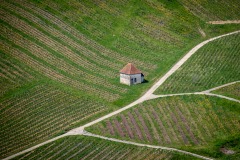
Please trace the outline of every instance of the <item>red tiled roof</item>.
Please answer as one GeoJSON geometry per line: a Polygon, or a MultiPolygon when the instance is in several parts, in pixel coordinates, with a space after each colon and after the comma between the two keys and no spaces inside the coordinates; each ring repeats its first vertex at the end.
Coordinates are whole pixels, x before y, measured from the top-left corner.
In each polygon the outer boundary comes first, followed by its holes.
{"type": "Polygon", "coordinates": [[[135,67],[132,63],[128,63],[121,71],[120,69],[120,73],[127,74],[141,74],[142,72],[135,67]]]}

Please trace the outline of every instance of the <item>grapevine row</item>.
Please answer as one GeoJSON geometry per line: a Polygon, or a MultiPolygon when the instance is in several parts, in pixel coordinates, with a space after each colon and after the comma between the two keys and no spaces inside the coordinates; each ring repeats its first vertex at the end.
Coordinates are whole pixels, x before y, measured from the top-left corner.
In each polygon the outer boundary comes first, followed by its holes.
{"type": "Polygon", "coordinates": [[[142,104],[137,107],[125,112],[119,116],[115,116],[107,120],[89,128],[90,131],[107,136],[145,143],[170,146],[181,145],[196,146],[203,145],[216,139],[220,133],[225,136],[235,134],[238,132],[240,125],[237,121],[237,113],[227,112],[226,104],[219,106],[218,103],[222,103],[216,99],[203,96],[188,96],[183,97],[173,97],[157,99],[142,104]]]}

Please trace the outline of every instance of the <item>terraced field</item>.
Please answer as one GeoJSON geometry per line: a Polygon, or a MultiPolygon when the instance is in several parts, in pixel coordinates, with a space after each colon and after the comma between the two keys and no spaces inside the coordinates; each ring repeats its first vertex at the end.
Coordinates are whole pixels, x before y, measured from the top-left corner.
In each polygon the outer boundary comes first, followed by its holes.
{"type": "Polygon", "coordinates": [[[98,113],[102,112],[107,109],[106,105],[101,102],[93,102],[90,97],[82,96],[75,96],[64,92],[54,87],[45,84],[41,84],[32,88],[30,88],[26,94],[23,94],[12,96],[0,102],[0,120],[1,124],[0,139],[0,153],[1,157],[20,151],[29,146],[34,144],[40,140],[45,140],[50,137],[55,135],[69,128],[69,126],[86,119],[98,113]]]}
{"type": "Polygon", "coordinates": [[[84,137],[74,136],[63,138],[50,144],[44,146],[26,154],[15,158],[19,160],[26,159],[58,159],[58,160],[62,159],[66,160],[71,159],[80,159],[84,160],[87,159],[92,160],[96,159],[101,160],[109,159],[119,160],[123,159],[128,160],[132,160],[136,159],[141,160],[146,160],[175,159],[194,159],[192,160],[199,159],[194,157],[182,154],[174,153],[169,151],[165,151],[158,149],[151,149],[143,147],[137,147],[132,145],[120,144],[103,140],[96,138],[84,137]]]}
{"type": "Polygon", "coordinates": [[[240,100],[240,82],[233,84],[219,89],[214,91],[213,93],[219,94],[222,95],[229,97],[230,97],[240,100]]]}
{"type": "Polygon", "coordinates": [[[103,136],[111,137],[144,143],[153,144],[162,146],[181,147],[206,147],[214,142],[218,139],[221,139],[230,136],[239,134],[240,126],[239,120],[240,108],[239,103],[228,101],[223,99],[204,96],[195,95],[193,96],[180,96],[161,98],[148,101],[135,107],[109,119],[94,125],[86,130],[96,134],[105,135],[103,136]]]}
{"type": "Polygon", "coordinates": [[[156,94],[177,93],[184,93],[202,91],[216,87],[221,85],[239,80],[240,75],[239,71],[240,69],[239,60],[240,62],[240,57],[239,53],[240,47],[239,43],[240,39],[240,33],[227,37],[222,38],[211,42],[207,44],[199,50],[181,67],[170,77],[166,81],[162,86],[160,86],[156,92],[156,94]]]}

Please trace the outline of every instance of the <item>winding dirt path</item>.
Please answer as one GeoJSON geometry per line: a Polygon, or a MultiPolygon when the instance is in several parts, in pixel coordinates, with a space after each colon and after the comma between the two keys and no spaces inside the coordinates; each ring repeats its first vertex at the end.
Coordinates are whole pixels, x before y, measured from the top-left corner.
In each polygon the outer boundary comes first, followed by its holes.
{"type": "MultiPolygon", "coordinates": [[[[62,138],[66,136],[73,135],[83,135],[84,133],[84,128],[95,124],[113,116],[136,105],[141,103],[147,100],[153,99],[158,97],[158,96],[153,94],[154,91],[167,80],[168,76],[169,77],[177,70],[199,49],[206,44],[217,39],[234,34],[240,33],[240,29],[239,31],[237,31],[226,34],[212,38],[208,40],[202,42],[193,48],[181,59],[162,77],[141,97],[137,100],[126,106],[120,109],[106,115],[95,120],[77,128],[73,129],[65,134],[62,135],[49,140],[32,147],[20,152],[8,157],[2,160],[7,160],[11,159],[28,152],[33,150],[48,143],[52,142],[58,139],[62,138]]],[[[173,150],[177,151],[179,150],[175,149],[173,150]]],[[[192,93],[187,93],[190,94],[194,94],[192,93]]],[[[220,97],[223,98],[224,96],[220,97]]],[[[199,95],[201,93],[200,91],[199,95]]]]}

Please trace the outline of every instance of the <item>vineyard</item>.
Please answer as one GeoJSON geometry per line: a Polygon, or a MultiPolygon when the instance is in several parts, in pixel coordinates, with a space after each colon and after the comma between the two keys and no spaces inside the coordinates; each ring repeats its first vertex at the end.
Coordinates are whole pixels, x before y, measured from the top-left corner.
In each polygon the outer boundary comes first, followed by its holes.
{"type": "MultiPolygon", "coordinates": [[[[109,1],[95,0],[16,0],[2,0],[0,8],[0,30],[1,34],[0,49],[0,159],[16,153],[89,122],[128,104],[142,95],[159,78],[163,75],[188,51],[197,44],[212,37],[234,31],[239,30],[239,24],[213,25],[206,23],[206,15],[210,14],[209,20],[228,19],[231,14],[233,19],[240,19],[237,6],[239,2],[232,0],[222,13],[218,12],[214,2],[208,6],[199,1],[189,2],[185,0],[177,1],[166,1],[146,0],[142,1],[128,0],[109,1]],[[119,70],[130,61],[145,74],[146,82],[140,85],[128,86],[119,83],[119,70]],[[213,9],[218,13],[215,17],[209,11],[213,9]],[[233,9],[229,12],[225,12],[229,7],[233,9]]],[[[227,136],[236,133],[239,129],[239,118],[235,116],[239,111],[239,107],[234,103],[206,97],[184,97],[158,99],[144,103],[111,119],[89,128],[93,133],[139,142],[170,146],[204,146],[217,137],[227,136]]],[[[240,35],[238,34],[211,42],[198,51],[185,65],[164,83],[156,92],[160,93],[172,93],[200,91],[230,82],[239,80],[239,47],[240,35]]],[[[92,138],[74,137],[66,137],[22,156],[20,159],[57,159],[94,159],[97,155],[101,159],[141,159],[168,159],[180,158],[193,159],[190,157],[160,150],[137,147],[109,142],[92,138]]],[[[216,91],[220,94],[239,98],[239,84],[216,91]]],[[[225,2],[221,0],[219,8],[224,8],[225,2]]]]}
{"type": "MultiPolygon", "coordinates": [[[[111,69],[104,67],[103,64],[96,64],[92,62],[93,56],[96,62],[99,56],[94,56],[94,53],[88,52],[87,48],[80,47],[72,40],[56,38],[57,37],[69,38],[57,30],[50,27],[42,26],[41,20],[20,8],[18,8],[13,5],[3,3],[4,8],[1,12],[1,17],[3,25],[1,25],[1,30],[3,31],[2,38],[6,40],[3,45],[3,52],[11,55],[26,63],[30,63],[31,68],[38,70],[53,80],[57,80],[63,83],[90,93],[94,93],[103,98],[112,101],[119,97],[121,94],[126,92],[126,89],[107,82],[109,81],[113,81],[114,73],[111,69]],[[22,52],[22,54],[16,56],[16,52],[22,52]],[[92,54],[91,59],[85,56],[92,54]],[[98,76],[99,72],[104,74],[98,76]],[[66,41],[70,44],[65,44],[66,41]]],[[[106,60],[101,62],[103,63],[111,65],[113,69],[117,69],[116,65],[106,60]]],[[[101,63],[100,57],[99,59],[101,63]]]]}
{"type": "Polygon", "coordinates": [[[22,94],[13,96],[0,102],[0,120],[1,126],[0,135],[0,159],[8,155],[15,153],[35,144],[47,139],[69,128],[69,126],[75,123],[83,120],[106,110],[107,108],[103,103],[99,102],[93,102],[90,97],[82,96],[75,96],[61,91],[51,86],[45,85],[42,84],[29,89],[27,93],[23,95],[22,94]]]}
{"type": "MultiPolygon", "coordinates": [[[[89,2],[84,0],[80,2],[72,0],[72,4],[65,1],[58,3],[51,1],[42,1],[36,4],[30,3],[24,0],[18,1],[12,1],[8,0],[1,3],[1,43],[1,52],[8,55],[22,62],[35,71],[53,80],[61,83],[89,95],[93,95],[115,104],[120,105],[124,102],[130,102],[129,96],[133,99],[142,93],[156,78],[156,74],[161,75],[188,49],[203,39],[198,29],[201,22],[188,12],[184,7],[177,3],[178,9],[174,12],[169,8],[160,2],[156,3],[150,0],[141,3],[139,8],[134,8],[133,11],[128,11],[126,6],[132,7],[133,3],[123,0],[113,3],[107,3],[100,1],[89,2]],[[119,69],[129,62],[131,62],[141,69],[150,83],[130,88],[119,84],[118,75],[119,69]]],[[[205,31],[208,37],[235,29],[238,25],[229,26],[229,28],[219,27],[211,28],[206,25],[205,31]]],[[[9,81],[6,77],[2,76],[5,81],[9,81]]]]}
{"type": "Polygon", "coordinates": [[[66,160],[73,159],[79,160],[79,159],[83,160],[87,159],[95,160],[93,159],[104,160],[106,159],[111,160],[123,160],[121,159],[128,160],[158,160],[165,159],[163,160],[178,159],[190,159],[192,160],[199,159],[194,157],[182,154],[174,153],[169,151],[165,151],[158,149],[151,149],[143,147],[138,147],[130,145],[116,143],[98,139],[96,138],[84,137],[74,136],[63,138],[50,144],[44,146],[26,154],[15,158],[19,160],[26,159],[54,159],[58,160],[62,159],[66,160]]]}
{"type": "Polygon", "coordinates": [[[230,97],[240,100],[240,84],[239,82],[234,84],[233,84],[229,86],[224,87],[214,91],[213,93],[214,93],[230,97]]]}
{"type": "Polygon", "coordinates": [[[0,82],[1,86],[0,87],[1,93],[0,91],[0,96],[4,95],[9,89],[13,89],[22,85],[25,83],[32,81],[34,81],[37,76],[37,75],[32,72],[26,65],[22,64],[15,60],[10,57],[8,56],[10,55],[4,54],[4,53],[0,51],[0,78],[1,76],[0,82]]]}
{"type": "Polygon", "coordinates": [[[218,139],[224,138],[226,136],[236,135],[239,134],[240,126],[239,120],[240,107],[238,103],[216,98],[205,96],[178,96],[172,97],[160,98],[148,101],[120,114],[86,129],[88,131],[109,137],[111,137],[144,143],[153,144],[162,146],[179,147],[204,147],[215,142],[218,139]]]}
{"type": "Polygon", "coordinates": [[[239,0],[225,0],[211,1],[211,3],[210,3],[207,1],[196,1],[180,0],[180,4],[181,3],[190,11],[195,15],[207,21],[226,20],[238,20],[240,16],[239,10],[240,8],[240,4],[239,0]]]}
{"type": "Polygon", "coordinates": [[[239,71],[240,69],[239,60],[240,62],[240,57],[239,53],[240,47],[239,43],[240,39],[240,34],[236,34],[231,36],[222,38],[218,40],[213,41],[207,44],[199,50],[177,71],[161,86],[160,86],[156,92],[156,94],[171,93],[184,93],[202,91],[216,87],[221,85],[239,80],[240,75],[239,71]]]}

